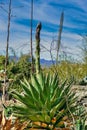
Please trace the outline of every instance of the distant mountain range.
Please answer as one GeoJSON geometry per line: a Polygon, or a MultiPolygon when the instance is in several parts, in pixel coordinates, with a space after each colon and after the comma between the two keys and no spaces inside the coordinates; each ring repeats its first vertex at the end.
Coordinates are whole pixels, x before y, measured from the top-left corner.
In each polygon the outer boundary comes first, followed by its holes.
{"type": "Polygon", "coordinates": [[[44,66],[48,66],[48,67],[56,63],[54,62],[56,61],[42,59],[41,58],[40,63],[43,67],[44,66]]]}
{"type": "MultiPolygon", "coordinates": [[[[49,67],[50,66],[56,63],[55,62],[55,61],[43,59],[40,59],[40,64],[43,66],[49,67]]],[[[13,56],[10,56],[10,60],[13,60],[18,61],[19,59],[19,57],[15,56],[17,57],[13,56]]]]}
{"type": "Polygon", "coordinates": [[[12,60],[17,61],[19,60],[19,57],[15,56],[9,56],[9,58],[12,62],[12,60]]]}

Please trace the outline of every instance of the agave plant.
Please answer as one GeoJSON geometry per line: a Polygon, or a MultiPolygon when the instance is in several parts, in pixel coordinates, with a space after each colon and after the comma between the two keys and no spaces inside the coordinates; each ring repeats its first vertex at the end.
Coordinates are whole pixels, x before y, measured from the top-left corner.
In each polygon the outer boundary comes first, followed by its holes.
{"type": "Polygon", "coordinates": [[[53,129],[57,127],[63,127],[64,125],[65,117],[67,117],[71,116],[71,113],[75,112],[76,108],[75,103],[76,99],[74,95],[75,94],[71,92],[71,86],[72,82],[71,82],[67,85],[65,80],[60,86],[58,76],[56,75],[52,76],[48,74],[49,75],[45,76],[43,74],[39,74],[36,76],[32,76],[31,78],[31,82],[29,82],[26,80],[23,82],[21,82],[23,88],[23,92],[24,93],[20,94],[14,91],[12,94],[15,99],[17,99],[18,103],[13,106],[13,112],[14,116],[20,117],[22,120],[26,120],[31,121],[31,126],[29,127],[34,127],[44,129],[53,129]]]}

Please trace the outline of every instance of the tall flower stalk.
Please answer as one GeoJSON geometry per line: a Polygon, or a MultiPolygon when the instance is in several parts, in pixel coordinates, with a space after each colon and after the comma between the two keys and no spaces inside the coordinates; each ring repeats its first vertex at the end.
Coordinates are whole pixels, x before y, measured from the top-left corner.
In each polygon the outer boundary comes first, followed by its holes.
{"type": "Polygon", "coordinates": [[[40,73],[40,32],[42,27],[41,23],[38,23],[37,27],[36,28],[36,37],[35,35],[36,41],[36,74],[40,73]]]}
{"type": "Polygon", "coordinates": [[[61,41],[61,37],[63,26],[64,16],[64,12],[61,13],[60,22],[59,31],[58,36],[57,49],[56,64],[58,64],[58,58],[59,52],[61,41]]]}

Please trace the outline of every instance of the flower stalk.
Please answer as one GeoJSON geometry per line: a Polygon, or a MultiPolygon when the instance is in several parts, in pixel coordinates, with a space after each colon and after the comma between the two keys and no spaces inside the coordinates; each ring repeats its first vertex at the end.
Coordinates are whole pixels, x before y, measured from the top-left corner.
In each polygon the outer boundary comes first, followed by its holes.
{"type": "Polygon", "coordinates": [[[41,22],[39,23],[38,24],[36,28],[36,36],[35,34],[36,42],[36,74],[39,74],[40,72],[40,32],[42,27],[41,22]]]}

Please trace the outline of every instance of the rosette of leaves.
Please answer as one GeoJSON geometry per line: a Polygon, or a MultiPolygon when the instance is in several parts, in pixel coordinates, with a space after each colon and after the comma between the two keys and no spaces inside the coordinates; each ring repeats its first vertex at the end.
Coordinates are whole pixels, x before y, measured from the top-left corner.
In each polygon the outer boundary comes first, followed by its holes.
{"type": "Polygon", "coordinates": [[[23,90],[23,93],[21,94],[17,92],[16,91],[12,92],[13,97],[17,100],[18,104],[17,102],[13,107],[13,115],[27,121],[27,120],[31,122],[31,124],[29,127],[45,129],[53,129],[57,127],[64,127],[64,117],[68,117],[75,112],[77,107],[76,107],[75,103],[76,99],[75,94],[71,91],[71,87],[72,81],[68,84],[67,85],[65,80],[62,84],[59,84],[59,80],[57,75],[54,75],[52,76],[48,74],[49,75],[44,75],[40,73],[41,74],[39,74],[35,76],[31,76],[31,80],[30,82],[25,79],[24,82],[21,82],[23,90]]]}

